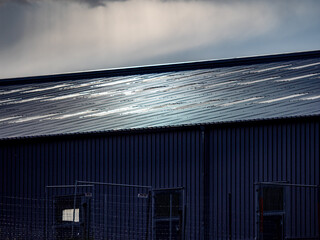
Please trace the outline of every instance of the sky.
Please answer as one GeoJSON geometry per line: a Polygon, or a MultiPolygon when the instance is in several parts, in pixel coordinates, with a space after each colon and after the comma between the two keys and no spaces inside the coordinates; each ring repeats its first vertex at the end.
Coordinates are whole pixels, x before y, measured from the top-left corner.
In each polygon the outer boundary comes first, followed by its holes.
{"type": "Polygon", "coordinates": [[[320,0],[154,0],[0,0],[0,79],[80,71],[126,67],[203,60],[240,57],[302,51],[320,50],[320,0]]]}

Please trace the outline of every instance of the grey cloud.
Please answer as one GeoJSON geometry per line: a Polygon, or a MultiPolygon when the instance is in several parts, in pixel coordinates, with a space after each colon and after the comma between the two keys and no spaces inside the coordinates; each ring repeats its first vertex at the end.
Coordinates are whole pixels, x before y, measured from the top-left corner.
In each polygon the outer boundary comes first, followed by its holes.
{"type": "Polygon", "coordinates": [[[11,3],[9,2],[13,3],[11,2],[22,4],[27,4],[38,1],[36,0],[0,0],[0,5],[2,5],[6,3],[11,3]]]}
{"type": "MultiPolygon", "coordinates": [[[[28,3],[25,1],[18,1],[22,4],[14,5],[16,4],[5,4],[2,6],[0,5],[0,36],[1,34],[0,41],[0,54],[5,49],[9,49],[23,39],[25,32],[29,30],[26,29],[26,19],[28,18],[27,14],[28,10],[32,15],[35,9],[28,7],[28,3]]],[[[0,0],[0,4],[4,2],[3,0],[0,0]]]]}
{"type": "MultiPolygon", "coordinates": [[[[81,4],[88,5],[86,6],[92,7],[107,6],[105,5],[109,2],[124,2],[129,0],[52,0],[54,2],[75,2],[81,4]]],[[[0,0],[0,6],[6,3],[10,3],[25,4],[31,4],[40,3],[41,0],[4,0],[0,0]]],[[[46,0],[49,1],[51,1],[50,0],[46,0]]],[[[45,0],[42,0],[43,1],[45,0]]]]}
{"type": "Polygon", "coordinates": [[[90,7],[94,7],[105,6],[107,2],[123,2],[128,0],[73,0],[73,1],[81,4],[85,4],[89,6],[90,7]]]}
{"type": "Polygon", "coordinates": [[[1,3],[8,3],[0,7],[0,78],[67,72],[150,64],[158,64],[168,62],[176,62],[215,58],[237,57],[247,55],[253,55],[319,49],[320,37],[320,17],[319,13],[320,1],[307,0],[302,2],[298,0],[275,1],[269,0],[211,0],[117,0],[0,0],[1,3]]]}
{"type": "MultiPolygon", "coordinates": [[[[14,3],[28,5],[37,3],[41,3],[41,1],[64,2],[68,3],[73,2],[86,5],[93,8],[95,7],[104,6],[109,2],[122,2],[131,1],[129,0],[0,0],[0,6],[6,3],[14,3]]],[[[223,3],[236,1],[238,0],[159,0],[157,1],[164,2],[207,2],[219,2],[223,3]]],[[[253,0],[243,0],[246,1],[255,1],[253,0]]]]}

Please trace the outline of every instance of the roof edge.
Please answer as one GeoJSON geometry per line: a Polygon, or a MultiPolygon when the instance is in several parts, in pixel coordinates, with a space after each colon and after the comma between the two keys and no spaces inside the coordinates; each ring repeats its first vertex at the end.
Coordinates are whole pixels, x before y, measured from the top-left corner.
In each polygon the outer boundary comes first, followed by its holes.
{"type": "Polygon", "coordinates": [[[6,142],[32,140],[52,139],[53,140],[62,138],[65,139],[71,138],[72,140],[76,136],[79,138],[84,138],[90,136],[100,136],[111,135],[118,134],[116,135],[129,134],[144,133],[148,132],[171,131],[175,131],[185,129],[201,129],[201,130],[212,127],[223,126],[230,126],[234,127],[237,125],[247,125],[252,126],[252,123],[261,124],[268,123],[291,122],[307,120],[320,121],[320,114],[316,114],[314,115],[308,115],[294,116],[282,117],[258,119],[239,120],[229,121],[207,122],[203,123],[191,124],[178,125],[162,126],[141,128],[125,129],[109,130],[99,131],[85,132],[65,133],[45,135],[28,136],[14,137],[0,138],[0,143],[6,142]]]}
{"type": "Polygon", "coordinates": [[[316,50],[310,51],[276,54],[256,56],[233,58],[228,59],[212,60],[194,61],[190,62],[174,63],[155,65],[150,65],[134,67],[130,67],[109,69],[77,72],[45,75],[35,76],[0,79],[0,86],[46,82],[54,82],[66,80],[66,78],[69,80],[92,79],[92,78],[107,77],[121,76],[156,73],[191,70],[226,67],[254,64],[267,63],[276,61],[278,62],[282,61],[308,59],[320,57],[320,50],[316,50]]]}

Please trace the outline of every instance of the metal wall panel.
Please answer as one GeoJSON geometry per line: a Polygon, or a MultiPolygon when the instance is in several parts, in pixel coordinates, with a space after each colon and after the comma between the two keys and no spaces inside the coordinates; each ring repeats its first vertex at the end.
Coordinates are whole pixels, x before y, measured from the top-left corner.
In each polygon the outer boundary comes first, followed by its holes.
{"type": "MultiPolygon", "coordinates": [[[[206,174],[208,183],[208,188],[206,194],[209,212],[207,238],[228,239],[229,235],[229,219],[228,192],[232,197],[232,217],[231,221],[232,239],[251,239],[255,238],[256,220],[255,182],[283,182],[295,184],[319,185],[319,121],[311,121],[303,122],[298,121],[294,123],[271,124],[259,124],[228,127],[214,127],[207,131],[207,153],[208,165],[206,174]]],[[[285,231],[287,237],[297,237],[314,236],[318,234],[317,219],[317,198],[315,189],[292,187],[286,189],[285,196],[286,200],[285,231]]]]}
{"type": "MultiPolygon", "coordinates": [[[[3,203],[9,204],[3,197],[21,198],[29,206],[27,214],[23,216],[25,222],[32,224],[21,228],[30,233],[34,239],[44,233],[45,188],[47,185],[74,184],[76,180],[143,185],[148,185],[157,188],[185,187],[186,213],[186,239],[227,239],[229,235],[229,204],[228,194],[231,193],[231,225],[233,239],[253,239],[256,234],[256,198],[254,182],[286,181],[290,183],[319,185],[319,120],[314,118],[301,120],[258,122],[250,124],[244,123],[206,126],[205,128],[197,127],[181,129],[155,130],[144,132],[84,136],[76,135],[72,138],[51,138],[2,141],[0,147],[0,193],[3,203]],[[32,199],[41,199],[40,203],[33,202],[32,199]],[[41,209],[35,212],[31,209],[41,209]]],[[[287,192],[287,208],[285,225],[287,236],[299,236],[317,233],[318,219],[316,206],[314,206],[317,196],[295,189],[287,192]]],[[[19,215],[6,214],[7,220],[17,221],[19,215]]],[[[5,212],[2,208],[0,224],[3,228],[5,212]]],[[[65,189],[61,194],[69,192],[65,189]]]]}
{"type": "MultiPolygon", "coordinates": [[[[192,239],[197,239],[200,235],[200,159],[200,131],[175,131],[120,135],[92,137],[68,140],[59,139],[44,141],[20,141],[17,145],[11,142],[2,144],[0,148],[1,155],[1,174],[2,178],[1,185],[1,196],[15,196],[23,199],[28,198],[45,199],[45,189],[47,185],[68,185],[74,184],[76,180],[141,185],[150,186],[157,188],[185,187],[187,210],[186,235],[192,239]]],[[[30,211],[26,222],[32,224],[36,222],[41,226],[41,231],[45,231],[44,222],[45,206],[41,206],[42,210],[30,211]]],[[[70,193],[69,189],[62,190],[58,193],[62,195],[70,193]]],[[[39,236],[45,233],[37,232],[39,236]]],[[[31,227],[25,225],[25,229],[31,227]]],[[[31,236],[36,239],[35,235],[31,236]]]]}

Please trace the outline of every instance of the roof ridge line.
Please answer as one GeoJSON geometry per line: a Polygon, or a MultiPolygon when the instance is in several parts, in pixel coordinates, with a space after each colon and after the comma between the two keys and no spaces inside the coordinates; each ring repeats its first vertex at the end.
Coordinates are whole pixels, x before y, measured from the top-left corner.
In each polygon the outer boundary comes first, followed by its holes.
{"type": "Polygon", "coordinates": [[[242,57],[211,60],[205,60],[185,62],[172,63],[153,65],[138,66],[132,67],[116,68],[97,70],[84,71],[67,73],[63,73],[46,75],[22,77],[0,79],[0,86],[20,84],[38,83],[45,82],[55,82],[69,80],[91,79],[101,77],[127,76],[130,75],[147,74],[167,72],[192,70],[212,68],[216,68],[237,66],[255,64],[268,63],[276,61],[278,62],[282,61],[307,59],[320,57],[320,50],[315,50],[313,51],[308,51],[288,53],[242,57]]]}

